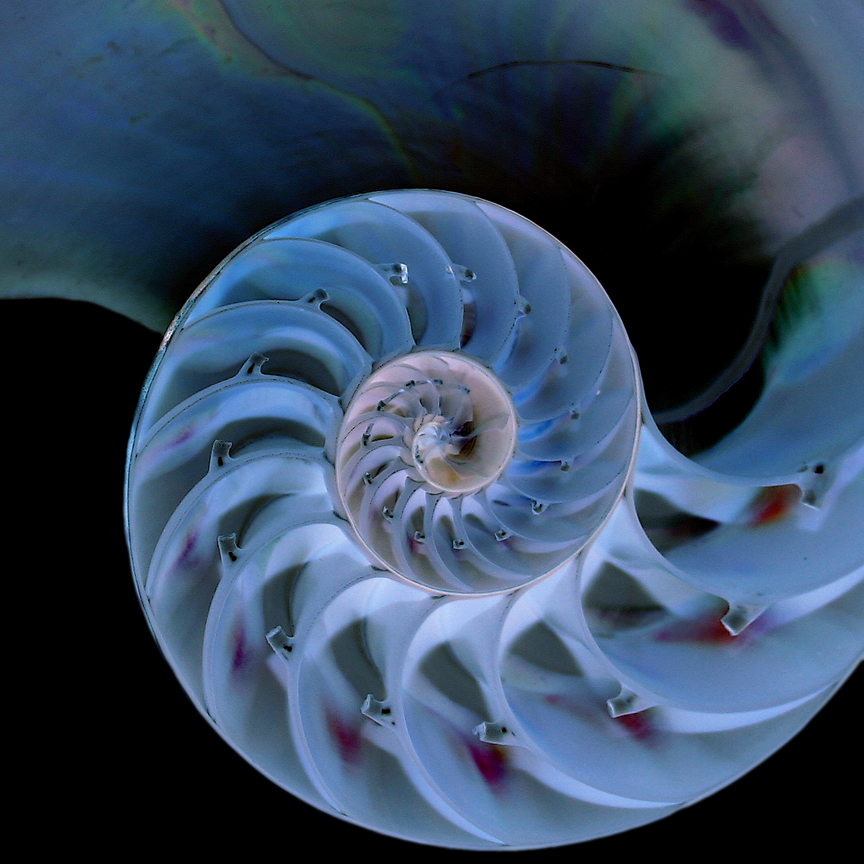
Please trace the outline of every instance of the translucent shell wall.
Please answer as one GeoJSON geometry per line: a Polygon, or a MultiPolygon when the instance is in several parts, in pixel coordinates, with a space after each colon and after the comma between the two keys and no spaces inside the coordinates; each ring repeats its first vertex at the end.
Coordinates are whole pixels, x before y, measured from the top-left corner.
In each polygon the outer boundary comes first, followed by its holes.
{"type": "MultiPolygon", "coordinates": [[[[226,259],[197,291],[170,328],[147,383],[130,444],[127,491],[128,536],[138,590],[159,643],[190,696],[232,746],[277,784],[327,812],[393,836],[455,848],[535,847],[582,841],[649,822],[731,781],[785,742],[817,711],[862,655],[864,604],[864,447],[844,431],[772,443],[771,404],[795,406],[815,397],[820,382],[783,364],[747,424],[695,463],[672,449],[644,410],[637,363],[616,310],[585,265],[552,237],[522,217],[486,201],[449,193],[413,190],[364,195],[311,208],[264,230],[226,259]]],[[[854,339],[836,349],[839,365],[862,348],[854,339]]]]}

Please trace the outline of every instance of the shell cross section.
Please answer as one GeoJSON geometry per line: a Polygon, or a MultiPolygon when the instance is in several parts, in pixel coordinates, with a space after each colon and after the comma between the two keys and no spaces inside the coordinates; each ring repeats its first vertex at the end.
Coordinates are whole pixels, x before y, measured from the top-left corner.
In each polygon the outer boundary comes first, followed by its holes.
{"type": "MultiPolygon", "coordinates": [[[[583,263],[545,231],[500,206],[450,193],[409,190],[370,194],[313,207],[261,231],[220,264],[191,298],[167,334],[143,392],[129,450],[126,529],[138,591],[158,642],[193,701],[233,747],[275,782],[319,809],[393,836],[455,849],[532,848],[591,839],[651,821],[730,782],[802,728],[860,659],[864,590],[864,442],[852,423],[833,444],[809,443],[803,468],[783,413],[779,426],[751,424],[739,473],[727,473],[738,431],[705,464],[686,458],[662,436],[644,403],[634,355],[611,301],[583,263]],[[786,473],[760,474],[757,450],[786,473]]],[[[804,399],[783,377],[770,405],[804,399]]]]}

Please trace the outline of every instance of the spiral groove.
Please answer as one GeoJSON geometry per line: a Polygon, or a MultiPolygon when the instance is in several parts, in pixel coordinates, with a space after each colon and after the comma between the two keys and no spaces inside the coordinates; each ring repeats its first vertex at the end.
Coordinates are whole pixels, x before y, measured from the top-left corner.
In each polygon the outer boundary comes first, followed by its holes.
{"type": "Polygon", "coordinates": [[[864,613],[864,541],[852,523],[864,509],[864,451],[861,444],[810,462],[817,468],[746,478],[699,465],[675,452],[641,409],[640,379],[623,325],[599,284],[575,256],[531,222],[490,203],[454,194],[413,190],[361,196],[312,208],[268,228],[231,255],[195,293],[169,332],[144,392],[130,448],[127,500],[130,551],[141,596],[159,642],[193,700],[232,744],[272,780],[321,809],[395,836],[457,848],[530,847],[580,841],[651,821],[728,782],[788,739],[811,717],[860,657],[862,640],[851,623],[864,613]]]}

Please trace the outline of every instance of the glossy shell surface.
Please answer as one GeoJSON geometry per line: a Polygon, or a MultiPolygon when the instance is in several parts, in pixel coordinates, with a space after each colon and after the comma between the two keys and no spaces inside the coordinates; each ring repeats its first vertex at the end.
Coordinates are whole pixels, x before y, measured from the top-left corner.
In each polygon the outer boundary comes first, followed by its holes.
{"type": "Polygon", "coordinates": [[[818,361],[788,342],[757,408],[738,430],[695,462],[668,444],[644,406],[637,362],[617,312],[581,260],[533,223],[493,203],[453,193],[411,190],[362,195],[311,208],[265,229],[227,258],[193,295],[168,332],[146,385],[130,443],[127,485],[127,532],[139,594],[159,644],[191,698],[229,743],[272,780],[320,809],[386,834],[446,847],[480,849],[548,846],[590,839],[651,821],[723,786],[779,747],[817,711],[862,655],[864,604],[864,450],[851,425],[774,441],[778,404],[789,413],[820,396],[820,376],[837,378],[861,345],[852,335],[818,361]]]}

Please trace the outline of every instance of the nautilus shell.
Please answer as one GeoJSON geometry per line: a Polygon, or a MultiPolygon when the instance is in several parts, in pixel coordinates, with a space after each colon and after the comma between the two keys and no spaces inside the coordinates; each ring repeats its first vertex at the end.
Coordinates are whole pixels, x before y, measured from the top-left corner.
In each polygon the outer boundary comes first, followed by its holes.
{"type": "MultiPolygon", "coordinates": [[[[653,820],[731,781],[801,728],[860,659],[864,602],[864,443],[840,426],[819,440],[791,435],[777,443],[758,408],[734,436],[693,462],[670,446],[644,408],[636,358],[617,313],[597,280],[577,257],[530,221],[487,201],[446,192],[407,190],[357,196],[311,208],[263,230],[226,259],[193,295],[168,332],[145,388],[128,454],[128,538],[140,596],[159,643],[190,696],[225,738],[266,776],[323,810],[399,838],[458,848],[532,847],[581,841],[653,820]]],[[[819,381],[785,370],[767,386],[762,405],[818,398],[819,381]]],[[[864,343],[844,345],[844,363],[864,365],[864,343]]]]}
{"type": "Polygon", "coordinates": [[[783,853],[802,839],[853,837],[859,802],[845,790],[861,761],[860,670],[836,693],[860,655],[861,442],[864,438],[864,8],[859,0],[205,0],[132,0],[128,2],[8,0],[0,5],[0,281],[5,433],[7,616],[22,628],[8,641],[28,683],[13,695],[42,812],[85,827],[110,823],[123,835],[193,846],[197,857],[239,845],[262,858],[285,852],[299,835],[400,856],[412,848],[386,834],[455,848],[544,847],[623,831],[706,797],[784,745],[766,764],[697,806],[597,843],[603,857],[633,857],[646,848],[783,853]],[[146,371],[169,327],[135,430],[126,509],[136,582],[131,581],[121,506],[126,441],[146,371]],[[140,609],[138,593],[176,678],[158,656],[140,609]],[[215,338],[237,303],[242,321],[215,338]],[[224,739],[207,729],[177,680],[224,739]],[[266,305],[286,322],[274,337],[266,305]]]}

